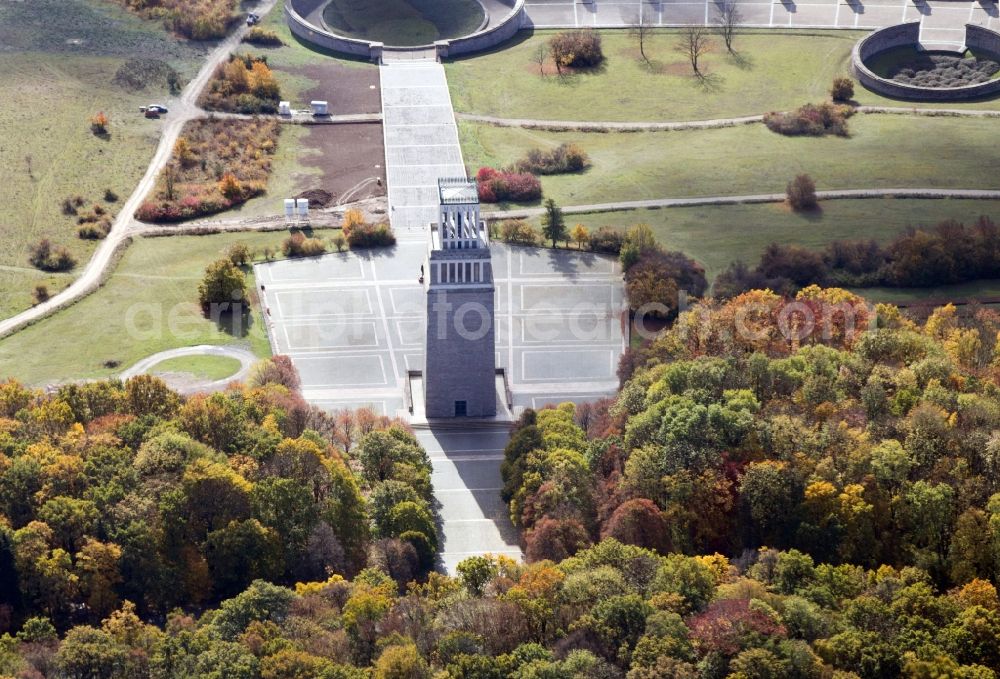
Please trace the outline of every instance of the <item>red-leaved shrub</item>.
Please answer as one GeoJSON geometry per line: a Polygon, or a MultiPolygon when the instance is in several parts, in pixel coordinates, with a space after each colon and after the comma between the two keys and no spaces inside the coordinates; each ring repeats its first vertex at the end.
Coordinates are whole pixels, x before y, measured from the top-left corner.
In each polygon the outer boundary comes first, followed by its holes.
{"type": "Polygon", "coordinates": [[[476,178],[480,203],[491,203],[511,201],[516,202],[530,202],[539,200],[542,196],[542,189],[541,184],[537,177],[530,173],[509,172],[483,166],[477,173],[476,178]]]}

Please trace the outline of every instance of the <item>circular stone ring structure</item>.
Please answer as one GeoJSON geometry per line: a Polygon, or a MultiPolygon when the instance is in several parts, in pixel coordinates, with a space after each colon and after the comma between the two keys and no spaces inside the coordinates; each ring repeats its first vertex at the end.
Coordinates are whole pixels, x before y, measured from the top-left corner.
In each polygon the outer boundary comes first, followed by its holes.
{"type": "Polygon", "coordinates": [[[318,48],[373,61],[380,62],[386,53],[392,53],[398,58],[410,53],[416,56],[426,56],[430,53],[439,58],[488,50],[514,37],[523,25],[525,0],[479,0],[485,10],[485,19],[477,31],[465,36],[436,41],[432,44],[410,47],[389,46],[381,42],[347,37],[333,32],[323,20],[323,11],[330,0],[285,0],[284,11],[290,30],[297,38],[318,48]]]}
{"type": "MultiPolygon", "coordinates": [[[[878,75],[866,65],[872,58],[890,49],[907,46],[920,47],[920,21],[899,24],[876,30],[855,44],[852,56],[852,66],[858,80],[868,89],[885,96],[899,99],[940,102],[978,99],[1000,94],[1000,78],[974,84],[954,87],[929,87],[900,82],[878,75]]],[[[1000,55],[1000,33],[974,24],[966,24],[964,50],[955,50],[955,54],[962,54],[966,49],[1000,55]]]]}

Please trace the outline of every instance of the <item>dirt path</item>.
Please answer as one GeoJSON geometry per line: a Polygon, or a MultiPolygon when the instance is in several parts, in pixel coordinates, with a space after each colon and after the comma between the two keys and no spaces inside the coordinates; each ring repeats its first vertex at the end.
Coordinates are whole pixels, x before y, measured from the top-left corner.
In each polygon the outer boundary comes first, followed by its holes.
{"type": "Polygon", "coordinates": [[[286,124],[313,125],[375,123],[382,123],[382,113],[370,114],[337,114],[319,117],[315,117],[310,114],[297,112],[290,116],[282,116],[275,114],[247,114],[213,111],[197,108],[197,113],[190,119],[199,118],[203,119],[210,118],[244,120],[251,120],[261,118],[272,118],[286,124]]]}
{"type": "MultiPolygon", "coordinates": [[[[732,196],[722,196],[691,198],[665,198],[567,206],[560,207],[565,214],[573,214],[622,211],[636,209],[764,203],[777,203],[786,201],[785,193],[732,196]]],[[[933,189],[929,188],[859,189],[816,191],[817,197],[822,200],[885,198],[885,197],[934,199],[955,198],[990,200],[1000,200],[1000,190],[933,189]]],[[[530,218],[544,214],[544,208],[522,208],[482,213],[485,219],[530,218]]]]}
{"type": "MultiPolygon", "coordinates": [[[[134,214],[145,197],[154,186],[157,176],[170,157],[174,145],[184,124],[203,115],[196,102],[201,92],[209,81],[217,65],[224,61],[242,40],[248,27],[243,24],[214,49],[196,76],[187,84],[179,97],[168,99],[169,112],[166,116],[159,144],[144,176],[120,210],[109,234],[101,243],[78,277],[70,286],[43,303],[0,322],[0,337],[8,335],[69,305],[99,288],[121,248],[125,246],[137,227],[134,214]]],[[[277,0],[262,0],[252,10],[262,14],[270,12],[277,0]]]]}
{"type": "MultiPolygon", "coordinates": [[[[204,220],[162,225],[137,222],[130,235],[134,236],[159,237],[264,231],[284,231],[290,228],[282,215],[265,216],[228,219],[204,220]]],[[[387,202],[385,197],[377,197],[342,204],[335,207],[311,210],[308,227],[314,229],[333,229],[342,227],[344,212],[349,209],[360,209],[366,219],[373,220],[384,219],[387,212],[387,202]]]]}
{"type": "Polygon", "coordinates": [[[500,127],[514,127],[552,131],[590,131],[597,132],[616,131],[625,132],[648,131],[663,131],[719,128],[761,122],[763,115],[693,121],[654,122],[568,121],[532,119],[514,119],[464,113],[456,113],[456,117],[460,120],[487,124],[500,127]]]}
{"type": "MultiPolygon", "coordinates": [[[[763,114],[728,118],[686,121],[630,122],[596,121],[573,121],[505,118],[465,113],[455,113],[459,120],[482,123],[500,127],[514,127],[552,131],[612,132],[667,131],[698,129],[715,129],[757,123],[763,120],[763,114]]],[[[856,111],[863,114],[880,114],[909,115],[935,117],[965,117],[1000,118],[1000,110],[985,110],[868,106],[857,106],[856,111]]]]}

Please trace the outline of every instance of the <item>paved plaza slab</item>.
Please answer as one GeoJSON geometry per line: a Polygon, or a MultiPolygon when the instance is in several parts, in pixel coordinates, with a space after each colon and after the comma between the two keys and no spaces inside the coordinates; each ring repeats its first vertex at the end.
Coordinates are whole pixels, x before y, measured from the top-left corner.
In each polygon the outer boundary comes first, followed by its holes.
{"type": "MultiPolygon", "coordinates": [[[[429,248],[429,225],[438,217],[438,178],[467,175],[443,67],[432,60],[383,64],[381,76],[389,214],[398,241],[396,247],[258,264],[255,270],[272,350],[290,357],[300,373],[303,397],[328,411],[366,406],[384,415],[409,417],[406,394],[412,371],[422,370],[426,325],[426,290],[418,279],[429,248]]],[[[617,260],[593,254],[495,245],[491,246],[495,299],[496,365],[504,370],[508,382],[498,380],[497,393],[502,402],[510,392],[514,409],[502,408],[507,419],[524,409],[563,401],[586,402],[613,394],[617,386],[615,368],[627,344],[622,275],[617,260]]],[[[467,556],[494,552],[520,558],[518,537],[500,495],[500,460],[509,435],[507,420],[490,424],[416,425],[419,439],[430,455],[441,526],[441,561],[448,573],[467,556]]],[[[420,385],[415,385],[413,402],[420,405],[420,385]]]]}
{"type": "MultiPolygon", "coordinates": [[[[256,274],[274,352],[290,355],[301,372],[303,393],[307,398],[330,401],[330,390],[337,389],[337,403],[391,402],[401,407],[408,371],[421,369],[425,328],[425,290],[417,280],[427,245],[407,240],[391,250],[336,254],[302,260],[286,260],[256,265],[256,274]],[[302,268],[308,268],[313,279],[303,281],[302,268]]],[[[497,366],[506,370],[515,407],[535,407],[541,390],[553,399],[612,394],[617,386],[615,368],[625,346],[624,299],[619,264],[612,258],[566,251],[492,245],[497,312],[496,325],[497,366]]]]}
{"type": "MultiPolygon", "coordinates": [[[[336,254],[304,260],[284,260],[255,266],[274,352],[288,354],[300,372],[304,398],[328,411],[366,406],[386,415],[406,415],[404,392],[408,371],[422,369],[425,320],[425,291],[416,276],[428,246],[409,240],[388,251],[336,254]],[[314,278],[304,281],[299,271],[307,267],[314,278]]],[[[491,248],[495,273],[497,365],[506,370],[516,410],[566,401],[582,403],[610,396],[617,386],[615,368],[626,343],[621,272],[616,260],[595,255],[493,244],[491,248]]],[[[520,558],[517,532],[511,524],[499,492],[501,486],[500,463],[509,434],[508,424],[501,422],[491,426],[418,426],[417,435],[432,461],[432,479],[441,520],[441,565],[449,573],[466,557],[491,552],[520,558]]]]}
{"type": "MultiPolygon", "coordinates": [[[[968,2],[949,0],[810,0],[806,2],[791,0],[775,0],[771,2],[756,0],[737,0],[744,23],[747,27],[871,29],[919,19],[922,23],[922,41],[940,46],[959,46],[964,40],[964,25],[970,23],[1000,30],[1000,17],[995,0],[968,2]]],[[[537,28],[623,27],[633,23],[641,11],[645,21],[656,26],[679,26],[710,23],[717,14],[720,0],[664,0],[660,2],[645,0],[601,0],[572,2],[565,0],[526,0],[525,9],[527,25],[537,28]]]]}

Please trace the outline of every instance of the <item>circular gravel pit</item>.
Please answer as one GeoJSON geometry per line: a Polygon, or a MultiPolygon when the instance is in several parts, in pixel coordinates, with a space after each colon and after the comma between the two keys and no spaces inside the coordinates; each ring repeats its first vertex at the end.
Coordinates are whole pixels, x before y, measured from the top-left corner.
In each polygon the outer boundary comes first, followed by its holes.
{"type": "Polygon", "coordinates": [[[331,0],[322,11],[324,22],[331,32],[347,37],[370,41],[381,42],[388,46],[407,47],[433,44],[437,40],[453,39],[473,33],[482,28],[486,17],[484,7],[476,0],[331,0]]]}

